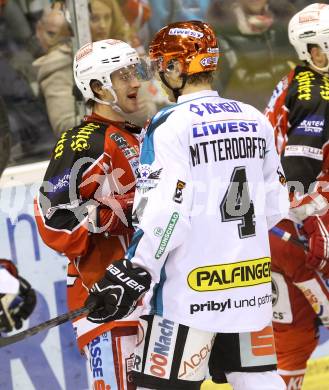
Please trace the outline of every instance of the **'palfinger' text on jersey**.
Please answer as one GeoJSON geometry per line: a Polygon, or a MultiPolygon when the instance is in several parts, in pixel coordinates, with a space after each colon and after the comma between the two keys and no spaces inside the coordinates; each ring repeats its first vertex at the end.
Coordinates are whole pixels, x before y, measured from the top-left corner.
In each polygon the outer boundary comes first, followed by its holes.
{"type": "Polygon", "coordinates": [[[196,268],[189,273],[188,278],[188,284],[191,289],[201,292],[206,291],[210,291],[223,290],[232,288],[245,287],[272,282],[271,281],[270,262],[270,257],[264,257],[240,262],[225,264],[219,264],[196,268]]]}

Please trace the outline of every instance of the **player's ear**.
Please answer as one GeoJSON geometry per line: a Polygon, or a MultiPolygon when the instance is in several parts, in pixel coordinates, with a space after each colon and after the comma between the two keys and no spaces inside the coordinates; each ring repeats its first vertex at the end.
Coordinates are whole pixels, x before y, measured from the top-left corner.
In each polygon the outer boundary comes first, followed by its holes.
{"type": "Polygon", "coordinates": [[[100,81],[95,79],[96,80],[91,80],[90,85],[90,87],[95,94],[100,95],[102,94],[103,89],[103,85],[100,81]]]}
{"type": "Polygon", "coordinates": [[[180,77],[183,70],[183,67],[181,63],[177,60],[175,59],[173,59],[169,61],[165,70],[165,74],[173,78],[178,78],[180,77]]]}

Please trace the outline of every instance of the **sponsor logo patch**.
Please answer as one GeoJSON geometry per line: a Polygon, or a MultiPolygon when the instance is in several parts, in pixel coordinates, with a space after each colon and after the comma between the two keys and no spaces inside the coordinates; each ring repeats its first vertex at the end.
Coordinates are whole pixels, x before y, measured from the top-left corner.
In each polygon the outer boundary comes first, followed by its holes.
{"type": "Polygon", "coordinates": [[[214,64],[215,65],[217,65],[218,61],[218,57],[216,56],[214,57],[206,57],[201,60],[200,63],[203,67],[210,66],[214,64]]]}
{"type": "Polygon", "coordinates": [[[201,38],[205,35],[203,33],[198,31],[186,28],[171,28],[168,34],[171,35],[185,35],[190,36],[196,38],[201,38]]]}
{"type": "Polygon", "coordinates": [[[174,229],[177,222],[179,218],[179,214],[175,211],[172,215],[163,235],[159,246],[155,255],[155,259],[160,259],[163,254],[164,253],[166,248],[174,229]]]}
{"type": "Polygon", "coordinates": [[[163,229],[160,227],[156,227],[154,230],[154,235],[157,237],[162,237],[163,233],[163,229]]]}
{"type": "Polygon", "coordinates": [[[185,188],[186,184],[186,183],[180,180],[178,180],[176,186],[175,192],[173,198],[174,202],[181,204],[183,200],[183,189],[185,188]]]}
{"type": "Polygon", "coordinates": [[[196,268],[189,273],[187,280],[189,287],[194,290],[199,292],[208,291],[215,291],[233,288],[245,287],[268,283],[271,283],[270,259],[268,256],[263,258],[255,259],[233,263],[214,265],[196,268]]]}
{"type": "Polygon", "coordinates": [[[309,12],[302,13],[299,17],[299,23],[307,23],[317,21],[319,21],[320,16],[320,12],[318,11],[307,11],[309,12]]]}
{"type": "Polygon", "coordinates": [[[233,101],[227,101],[223,103],[213,103],[215,102],[207,103],[203,103],[200,105],[194,104],[190,104],[190,106],[189,110],[199,115],[199,116],[203,116],[205,110],[208,114],[214,114],[224,112],[232,112],[236,113],[238,112],[242,112],[242,111],[237,102],[233,101]]]}
{"type": "Polygon", "coordinates": [[[312,136],[320,137],[322,134],[324,126],[324,118],[319,116],[308,116],[295,128],[293,132],[295,135],[312,136]]]}
{"type": "Polygon", "coordinates": [[[184,348],[180,362],[178,372],[178,378],[185,381],[203,381],[205,372],[207,370],[208,362],[215,337],[215,334],[198,330],[197,329],[189,328],[187,334],[184,348]]]}
{"type": "Polygon", "coordinates": [[[144,372],[148,375],[156,377],[168,379],[170,377],[173,360],[174,351],[176,343],[178,324],[176,324],[172,321],[162,317],[155,316],[150,335],[150,339],[148,347],[148,351],[145,363],[145,368],[144,372]]]}
{"type": "Polygon", "coordinates": [[[48,181],[53,185],[52,189],[49,193],[49,197],[51,198],[56,194],[64,191],[68,188],[70,179],[70,169],[65,169],[63,173],[62,174],[52,178],[48,181]]]}
{"type": "Polygon", "coordinates": [[[210,53],[219,53],[219,48],[207,48],[207,52],[210,53]]]}
{"type": "Polygon", "coordinates": [[[110,133],[110,138],[115,142],[120,149],[122,149],[130,146],[128,144],[127,142],[123,136],[122,136],[118,133],[112,133],[111,135],[110,133]]]}
{"type": "Polygon", "coordinates": [[[76,56],[76,60],[77,62],[81,60],[82,58],[87,56],[88,55],[92,52],[92,43],[88,43],[82,47],[78,52],[76,56]]]}
{"type": "Polygon", "coordinates": [[[73,151],[75,151],[80,152],[84,150],[88,150],[90,148],[90,144],[88,142],[91,134],[93,134],[96,129],[100,128],[100,125],[98,125],[93,123],[89,123],[84,126],[79,128],[76,134],[71,137],[71,142],[70,146],[73,151]]]}
{"type": "Polygon", "coordinates": [[[55,160],[61,157],[64,151],[64,147],[66,142],[68,139],[68,131],[63,131],[65,132],[62,132],[61,136],[56,145],[54,149],[54,158],[55,160]]]}
{"type": "Polygon", "coordinates": [[[285,149],[284,154],[286,156],[295,156],[306,157],[322,161],[323,159],[323,154],[322,149],[304,145],[287,145],[285,149]]]}

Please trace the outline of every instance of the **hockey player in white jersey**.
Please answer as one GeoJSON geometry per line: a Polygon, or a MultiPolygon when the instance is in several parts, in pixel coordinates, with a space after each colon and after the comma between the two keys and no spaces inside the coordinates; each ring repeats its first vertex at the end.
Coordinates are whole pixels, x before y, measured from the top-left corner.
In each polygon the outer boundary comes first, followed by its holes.
{"type": "Polygon", "coordinates": [[[104,277],[92,287],[88,301],[96,303],[99,309],[89,318],[102,316],[106,321],[124,317],[136,306],[136,302],[149,290],[144,307],[134,365],[134,379],[139,389],[199,389],[207,370],[208,364],[214,380],[219,382],[224,374],[235,390],[285,390],[285,384],[276,372],[276,359],[271,322],[272,317],[270,259],[268,230],[287,214],[289,203],[285,180],[274,143],[273,129],[267,119],[256,109],[243,103],[221,98],[210,86],[219,56],[219,50],[215,34],[208,24],[197,21],[171,23],[157,33],[150,45],[150,57],[168,95],[175,104],[162,110],[154,116],[149,126],[143,143],[134,205],[137,229],[125,259],[115,262],[108,268],[104,277]]]}

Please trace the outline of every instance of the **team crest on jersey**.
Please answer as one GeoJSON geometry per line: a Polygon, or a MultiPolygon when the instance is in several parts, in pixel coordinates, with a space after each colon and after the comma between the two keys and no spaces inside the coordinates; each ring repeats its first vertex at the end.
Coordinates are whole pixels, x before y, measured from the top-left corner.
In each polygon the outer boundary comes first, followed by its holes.
{"type": "Polygon", "coordinates": [[[136,188],[141,192],[144,193],[156,187],[158,184],[162,170],[162,168],[159,168],[161,169],[155,171],[151,171],[151,167],[147,164],[144,164],[139,167],[138,171],[136,188]]]}

